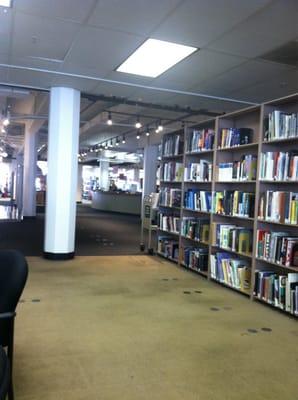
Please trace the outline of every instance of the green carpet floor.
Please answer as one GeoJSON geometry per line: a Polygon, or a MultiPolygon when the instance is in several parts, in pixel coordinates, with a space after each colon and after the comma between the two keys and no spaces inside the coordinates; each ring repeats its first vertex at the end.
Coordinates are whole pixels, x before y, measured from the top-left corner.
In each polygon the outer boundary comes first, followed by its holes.
{"type": "Polygon", "coordinates": [[[293,400],[298,396],[297,368],[298,364],[298,326],[297,321],[213,283],[158,258],[145,256],[104,256],[100,257],[77,257],[74,261],[52,262],[37,258],[29,258],[30,277],[18,309],[16,324],[15,355],[15,388],[17,400],[80,400],[84,399],[115,400],[293,400]],[[249,329],[258,331],[253,334],[249,329]],[[270,328],[270,332],[261,329],[270,328]]]}

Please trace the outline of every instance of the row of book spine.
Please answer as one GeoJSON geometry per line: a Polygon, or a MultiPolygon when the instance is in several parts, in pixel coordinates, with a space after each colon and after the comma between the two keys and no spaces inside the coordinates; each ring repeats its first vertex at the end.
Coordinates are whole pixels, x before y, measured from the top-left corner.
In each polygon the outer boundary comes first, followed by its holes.
{"type": "Polygon", "coordinates": [[[287,275],[281,274],[280,275],[273,271],[263,271],[257,270],[255,272],[255,276],[254,295],[258,298],[276,307],[286,311],[294,315],[298,316],[298,273],[288,273],[287,275]]]}
{"type": "Polygon", "coordinates": [[[274,191],[268,190],[260,195],[258,214],[258,218],[273,222],[297,225],[298,221],[298,192],[274,191]]]}
{"type": "Polygon", "coordinates": [[[218,168],[218,181],[239,181],[254,180],[256,179],[257,161],[257,157],[254,155],[243,155],[239,161],[236,161],[224,163],[219,163],[218,168]]]}
{"type": "Polygon", "coordinates": [[[247,261],[233,256],[231,254],[224,252],[217,252],[211,255],[210,263],[211,271],[211,278],[227,285],[245,293],[249,293],[251,285],[251,269],[247,261]]]}
{"type": "Polygon", "coordinates": [[[204,191],[193,189],[188,189],[184,194],[184,207],[195,211],[211,212],[212,202],[212,193],[209,191],[204,191]]]}
{"type": "Polygon", "coordinates": [[[292,236],[288,233],[284,232],[274,232],[267,230],[259,229],[257,232],[257,248],[256,246],[257,257],[264,259],[268,261],[273,262],[282,266],[293,267],[297,267],[298,272],[298,236],[292,236]]]}
{"type": "Polygon", "coordinates": [[[183,217],[181,223],[181,235],[190,239],[201,241],[207,243],[209,242],[209,231],[210,223],[209,219],[197,218],[187,217],[183,217]]]}
{"type": "Polygon", "coordinates": [[[237,146],[251,143],[253,138],[253,130],[250,128],[223,128],[220,133],[219,144],[219,148],[228,148],[237,146]]]}
{"type": "Polygon", "coordinates": [[[212,163],[206,160],[200,160],[200,162],[198,163],[190,163],[185,167],[184,172],[184,180],[190,182],[203,182],[205,181],[210,182],[212,179],[212,163]]]}
{"type": "Polygon", "coordinates": [[[265,140],[269,141],[278,139],[283,138],[298,137],[298,113],[289,113],[283,112],[279,110],[275,110],[271,113],[269,113],[268,119],[265,120],[265,140]]]}
{"type": "Polygon", "coordinates": [[[213,212],[217,214],[221,214],[226,215],[243,217],[250,218],[254,218],[254,210],[255,194],[250,192],[236,191],[232,191],[227,190],[223,191],[218,191],[214,193],[213,202],[213,212]]]}
{"type": "Polygon", "coordinates": [[[165,187],[167,188],[162,188],[160,189],[159,198],[160,206],[179,207],[181,207],[181,189],[171,188],[169,188],[165,187]]]}
{"type": "Polygon", "coordinates": [[[179,155],[183,154],[183,146],[184,144],[183,139],[183,135],[181,134],[178,134],[174,135],[166,136],[163,143],[163,156],[172,156],[179,155]]]}
{"type": "Polygon", "coordinates": [[[158,236],[157,241],[157,252],[167,258],[174,260],[178,262],[179,252],[179,242],[174,240],[173,239],[166,236],[158,236]]]}
{"type": "Polygon", "coordinates": [[[269,152],[261,153],[260,162],[260,179],[268,180],[287,181],[298,181],[298,152],[294,151],[289,152],[269,152]]]}
{"type": "Polygon", "coordinates": [[[163,171],[162,180],[167,181],[173,181],[180,182],[182,181],[183,173],[184,170],[183,163],[170,161],[172,162],[163,163],[163,171]]]}
{"type": "Polygon", "coordinates": [[[199,247],[184,247],[182,251],[182,264],[188,268],[189,268],[195,271],[202,271],[207,272],[208,270],[208,250],[207,248],[199,247]]]}
{"type": "Polygon", "coordinates": [[[214,145],[214,142],[215,134],[214,130],[209,129],[206,129],[202,130],[193,130],[189,135],[187,141],[187,152],[198,152],[212,150],[214,145]]]}
{"type": "Polygon", "coordinates": [[[214,244],[219,247],[225,249],[245,254],[250,255],[252,254],[253,230],[235,225],[218,223],[212,223],[212,239],[214,244]]]}
{"type": "Polygon", "coordinates": [[[167,214],[159,213],[159,227],[161,230],[177,234],[181,233],[180,232],[180,217],[172,215],[167,214]]]}

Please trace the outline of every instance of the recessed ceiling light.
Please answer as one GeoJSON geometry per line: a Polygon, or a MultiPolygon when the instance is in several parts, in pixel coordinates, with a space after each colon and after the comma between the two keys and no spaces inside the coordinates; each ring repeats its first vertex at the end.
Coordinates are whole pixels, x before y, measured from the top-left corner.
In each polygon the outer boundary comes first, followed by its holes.
{"type": "Polygon", "coordinates": [[[11,8],[12,6],[12,0],[0,0],[0,6],[8,8],[11,8]]]}
{"type": "Polygon", "coordinates": [[[127,73],[155,78],[197,50],[197,48],[155,39],[148,39],[130,56],[117,68],[117,71],[127,73]]]}

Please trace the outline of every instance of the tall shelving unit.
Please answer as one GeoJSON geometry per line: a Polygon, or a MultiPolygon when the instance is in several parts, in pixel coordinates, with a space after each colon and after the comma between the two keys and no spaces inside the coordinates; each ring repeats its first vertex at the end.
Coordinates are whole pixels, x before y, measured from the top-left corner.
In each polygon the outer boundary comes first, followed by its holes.
{"type": "MultiPolygon", "coordinates": [[[[274,139],[270,141],[265,138],[264,122],[271,111],[278,110],[289,113],[298,113],[298,94],[241,110],[204,121],[193,127],[186,127],[182,130],[167,135],[179,134],[184,136],[184,149],[183,154],[162,157],[162,165],[169,160],[180,160],[186,169],[189,163],[198,163],[203,159],[212,163],[212,181],[187,181],[184,174],[181,182],[167,182],[161,181],[161,187],[179,187],[181,191],[181,202],[180,207],[172,208],[174,215],[180,216],[180,223],[184,217],[208,218],[210,222],[209,241],[199,241],[184,237],[181,233],[175,235],[168,232],[162,232],[176,238],[179,244],[177,257],[173,261],[182,267],[187,267],[184,262],[184,248],[188,246],[208,248],[208,266],[206,271],[194,270],[206,278],[243,294],[252,300],[264,302],[264,299],[260,298],[254,293],[256,271],[272,271],[277,274],[298,273],[298,267],[290,266],[286,267],[276,262],[258,257],[257,240],[258,229],[266,229],[272,232],[286,231],[293,236],[298,236],[298,225],[273,221],[260,220],[259,215],[259,204],[262,193],[267,190],[274,190],[298,192],[298,182],[286,180],[287,181],[265,180],[259,179],[261,154],[268,151],[283,151],[298,150],[298,131],[295,137],[274,139]],[[243,290],[228,285],[211,275],[211,257],[218,252],[227,252],[238,259],[246,261],[251,271],[249,289],[243,290]],[[217,223],[246,228],[252,230],[252,248],[250,254],[243,253],[220,247],[214,240],[213,226],[217,223]],[[227,215],[216,213],[214,207],[215,193],[236,190],[255,194],[254,207],[250,216],[232,215],[227,215]],[[219,180],[219,171],[218,167],[220,163],[232,163],[247,154],[257,158],[256,171],[256,179],[236,180],[219,180]],[[184,204],[185,193],[190,189],[212,192],[212,212],[187,209],[184,204]],[[253,133],[250,141],[244,144],[226,148],[221,148],[221,130],[229,128],[250,128],[253,133]],[[205,130],[203,129],[215,130],[214,144],[212,149],[190,152],[188,148],[188,139],[194,130],[205,130]]],[[[165,209],[161,205],[159,210],[165,209]]]]}

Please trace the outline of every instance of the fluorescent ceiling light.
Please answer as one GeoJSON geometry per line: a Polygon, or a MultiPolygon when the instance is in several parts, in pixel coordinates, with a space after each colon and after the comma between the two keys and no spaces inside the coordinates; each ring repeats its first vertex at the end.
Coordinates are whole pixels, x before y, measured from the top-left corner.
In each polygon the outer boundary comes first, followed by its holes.
{"type": "Polygon", "coordinates": [[[117,68],[117,71],[127,73],[155,78],[197,50],[197,48],[155,39],[148,39],[123,63],[117,68]]]}
{"type": "Polygon", "coordinates": [[[12,0],[0,0],[0,6],[8,8],[12,7],[12,0]]]}

